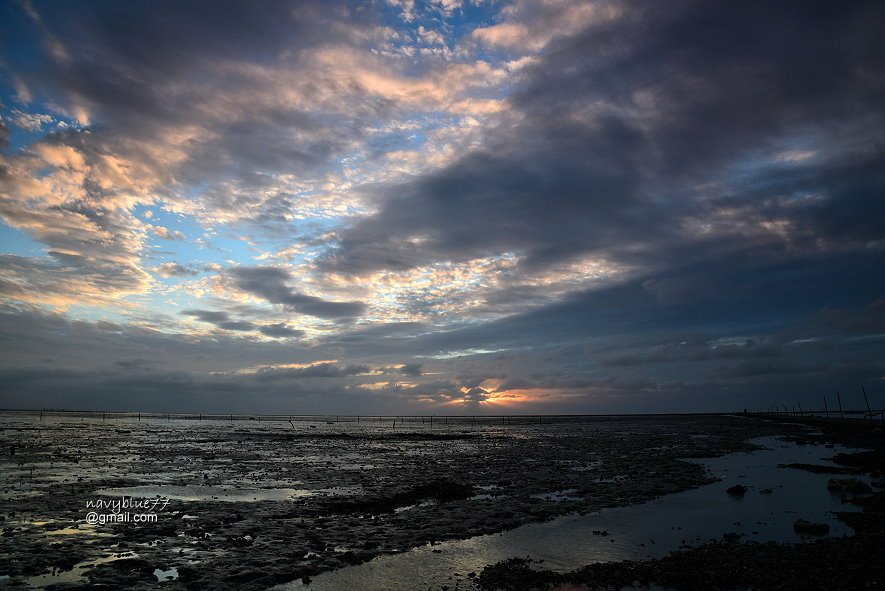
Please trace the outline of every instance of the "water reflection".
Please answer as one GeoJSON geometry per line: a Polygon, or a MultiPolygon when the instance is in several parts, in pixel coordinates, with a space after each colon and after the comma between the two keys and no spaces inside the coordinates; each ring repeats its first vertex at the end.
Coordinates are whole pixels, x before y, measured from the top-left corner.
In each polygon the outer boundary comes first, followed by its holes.
{"type": "MultiPolygon", "coordinates": [[[[323,574],[314,578],[308,587],[315,591],[343,589],[387,589],[393,591],[444,585],[466,580],[468,573],[480,571],[484,565],[517,556],[544,560],[544,568],[566,571],[591,563],[662,556],[686,544],[696,545],[733,532],[747,540],[797,542],[802,540],[792,529],[798,518],[829,524],[831,536],[850,535],[853,531],[834,517],[833,512],[858,510],[855,506],[843,504],[839,496],[831,494],[826,487],[829,475],[779,467],[780,464],[797,463],[833,464],[823,458],[851,449],[842,447],[799,446],[772,438],[758,438],[755,442],[769,449],[695,461],[705,466],[711,476],[721,479],[717,483],[663,497],[641,505],[610,509],[583,516],[569,515],[545,523],[528,525],[506,532],[425,546],[399,555],[384,556],[363,564],[323,574]],[[740,499],[729,495],[724,490],[736,484],[747,486],[750,490],[740,499]]],[[[276,587],[280,591],[307,587],[299,581],[276,587]]]]}

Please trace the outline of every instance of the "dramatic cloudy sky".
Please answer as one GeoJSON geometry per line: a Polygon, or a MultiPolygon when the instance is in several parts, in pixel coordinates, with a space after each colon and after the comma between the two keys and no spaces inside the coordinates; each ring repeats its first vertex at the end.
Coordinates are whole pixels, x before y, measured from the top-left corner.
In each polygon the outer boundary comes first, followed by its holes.
{"type": "Polygon", "coordinates": [[[381,0],[345,3],[116,0],[86,2],[18,0],[0,6],[0,407],[291,413],[497,413],[728,410],[777,404],[820,406],[822,393],[860,407],[862,385],[880,406],[885,400],[885,2],[788,1],[381,0]]]}

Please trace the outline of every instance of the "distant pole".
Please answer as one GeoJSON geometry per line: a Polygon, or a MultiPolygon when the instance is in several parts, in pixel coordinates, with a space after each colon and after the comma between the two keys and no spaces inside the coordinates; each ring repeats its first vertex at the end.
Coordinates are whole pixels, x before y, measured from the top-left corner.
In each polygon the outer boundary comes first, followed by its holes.
{"type": "Polygon", "coordinates": [[[841,402],[841,397],[839,392],[837,392],[837,398],[839,409],[840,414],[840,418],[844,418],[844,415],[841,402]]]}
{"type": "Polygon", "coordinates": [[[804,417],[804,413],[801,406],[801,403],[797,401],[797,403],[799,410],[800,415],[803,415],[804,417]]]}
{"type": "Polygon", "coordinates": [[[869,415],[871,419],[872,417],[872,413],[867,396],[866,391],[865,393],[865,389],[862,385],[862,389],[864,398],[868,411],[868,417],[869,415]]]}
{"type": "Polygon", "coordinates": [[[826,396],[824,393],[823,398],[824,406],[826,417],[829,418],[829,413],[827,403],[826,396]]]}

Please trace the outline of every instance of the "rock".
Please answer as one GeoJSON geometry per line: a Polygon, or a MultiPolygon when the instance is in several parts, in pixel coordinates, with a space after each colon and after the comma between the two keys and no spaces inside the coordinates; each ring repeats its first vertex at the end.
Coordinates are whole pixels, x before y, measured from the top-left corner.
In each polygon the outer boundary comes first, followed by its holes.
{"type": "Polygon", "coordinates": [[[802,535],[827,535],[830,529],[828,524],[810,522],[803,519],[799,519],[794,524],[794,531],[802,535]]]}
{"type": "Polygon", "coordinates": [[[872,492],[872,488],[867,484],[860,480],[852,478],[842,479],[834,478],[829,480],[827,486],[828,490],[835,492],[859,494],[869,493],[872,492]]]}
{"type": "Polygon", "coordinates": [[[747,487],[739,484],[726,489],[727,494],[732,496],[741,497],[745,495],[748,489],[747,487]]]}

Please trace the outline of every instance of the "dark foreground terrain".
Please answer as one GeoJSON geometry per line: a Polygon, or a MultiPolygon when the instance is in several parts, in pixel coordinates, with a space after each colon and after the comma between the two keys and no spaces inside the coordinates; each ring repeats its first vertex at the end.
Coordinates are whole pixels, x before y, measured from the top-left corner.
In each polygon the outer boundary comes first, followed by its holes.
{"type": "MultiPolygon", "coordinates": [[[[454,420],[432,426],[415,421],[393,427],[387,421],[329,424],[205,421],[44,418],[0,415],[0,520],[0,585],[57,589],[265,589],[278,583],[311,578],[319,573],[431,543],[501,531],[563,514],[637,503],[710,481],[702,466],[679,458],[708,457],[752,448],[747,439],[764,435],[799,435],[802,427],[734,417],[599,418],[504,425],[454,420]],[[157,522],[87,524],[88,501],[120,499],[122,495],[169,497],[168,505],[151,509],[157,522]],[[568,488],[570,495],[552,494],[568,488]]],[[[590,582],[656,580],[667,564],[597,566],[568,577],[533,571],[524,562],[489,567],[478,579],[482,588],[528,588],[570,580],[590,582]]],[[[701,553],[732,552],[714,546],[670,561],[700,560],[701,553]]],[[[750,560],[753,549],[737,546],[739,553],[750,560]]],[[[416,572],[415,589],[426,588],[416,572]]],[[[867,536],[847,543],[866,544],[867,536]]],[[[872,525],[868,536],[880,535],[872,525]]]]}
{"type": "MultiPolygon", "coordinates": [[[[686,591],[697,591],[715,589],[828,590],[885,589],[885,494],[879,485],[878,490],[855,490],[845,493],[844,502],[860,506],[863,511],[838,513],[838,518],[853,528],[856,535],[842,538],[828,538],[797,544],[743,542],[735,537],[671,553],[662,559],[592,564],[568,573],[559,573],[546,570],[528,558],[516,558],[487,566],[474,580],[474,587],[484,590],[528,591],[554,589],[581,591],[655,586],[686,591]]],[[[817,431],[794,437],[798,443],[810,445],[838,443],[871,450],[856,453],[836,455],[833,460],[839,467],[797,464],[789,467],[823,473],[832,473],[834,478],[845,479],[858,474],[869,474],[880,486],[885,472],[885,437],[881,421],[845,422],[790,418],[781,420],[782,426],[801,424],[813,426],[817,431]]]]}

